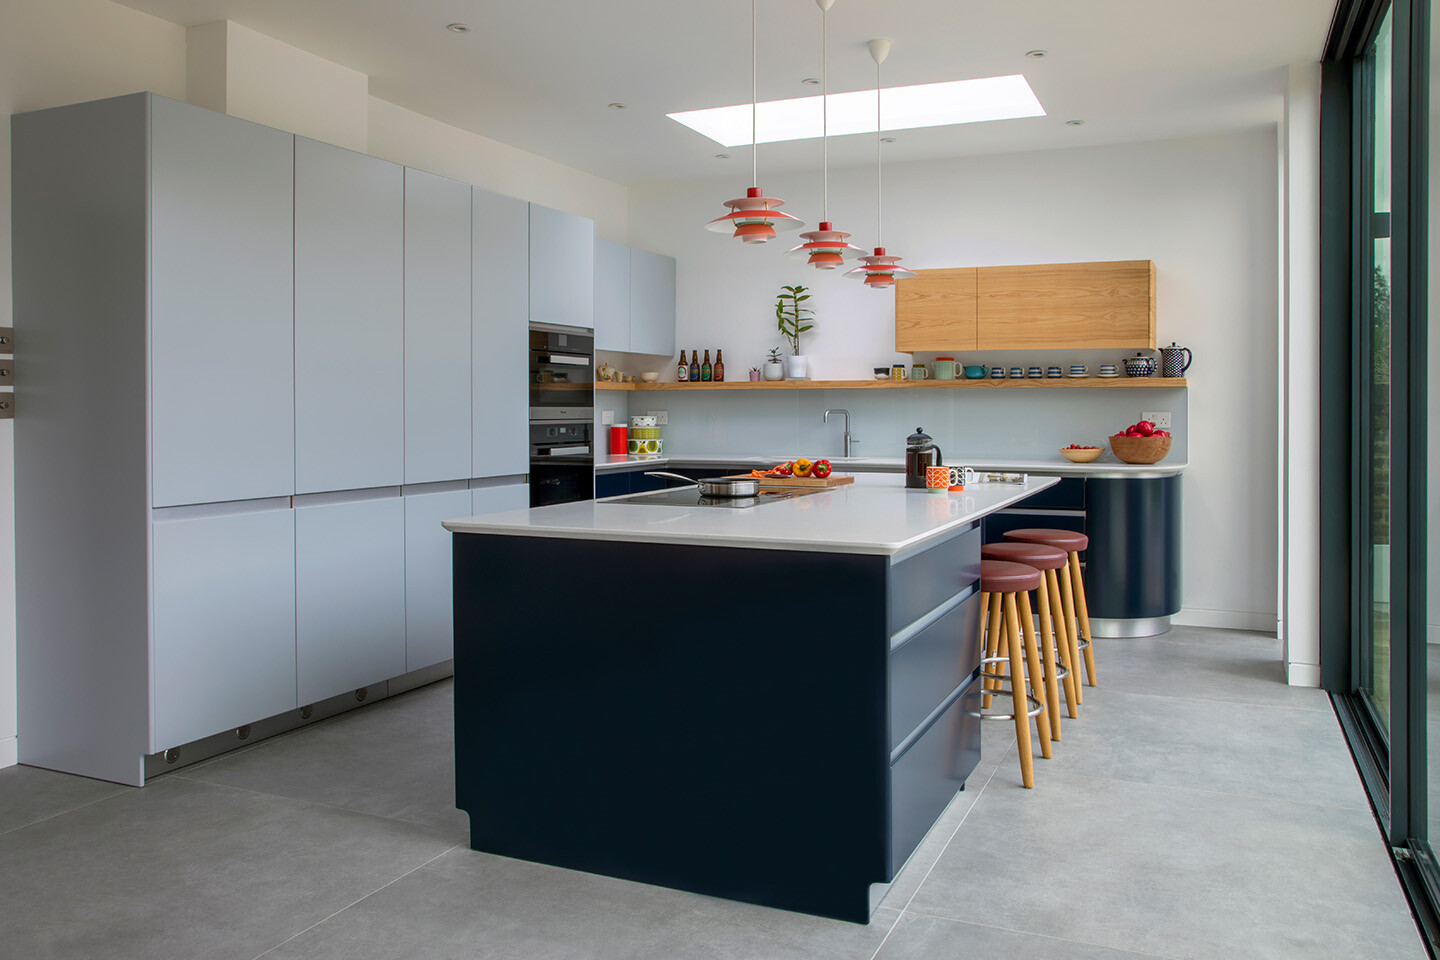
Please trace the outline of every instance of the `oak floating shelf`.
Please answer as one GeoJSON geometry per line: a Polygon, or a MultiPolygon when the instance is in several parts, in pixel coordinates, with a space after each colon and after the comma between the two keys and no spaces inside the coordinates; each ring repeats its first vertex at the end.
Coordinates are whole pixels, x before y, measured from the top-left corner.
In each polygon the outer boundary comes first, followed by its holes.
{"type": "Polygon", "coordinates": [[[1121,377],[1112,378],[1059,378],[923,380],[811,380],[702,382],[698,383],[684,382],[627,383],[599,381],[594,385],[599,390],[636,391],[793,390],[905,389],[1069,389],[1182,388],[1188,385],[1188,378],[1138,377],[1121,377]]]}

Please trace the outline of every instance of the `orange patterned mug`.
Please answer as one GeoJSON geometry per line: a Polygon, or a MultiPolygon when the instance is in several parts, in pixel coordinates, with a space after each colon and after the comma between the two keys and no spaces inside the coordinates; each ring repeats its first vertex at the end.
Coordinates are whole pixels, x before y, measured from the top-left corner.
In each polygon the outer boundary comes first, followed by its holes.
{"type": "Polygon", "coordinates": [[[929,490],[946,490],[950,482],[950,471],[948,467],[938,466],[931,466],[926,468],[926,485],[929,490]]]}

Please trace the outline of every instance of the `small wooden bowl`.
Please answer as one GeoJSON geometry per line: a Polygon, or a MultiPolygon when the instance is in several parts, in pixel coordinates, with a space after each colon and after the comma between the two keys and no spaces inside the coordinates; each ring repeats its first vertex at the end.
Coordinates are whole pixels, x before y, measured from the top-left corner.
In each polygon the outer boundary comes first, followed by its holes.
{"type": "Polygon", "coordinates": [[[1172,437],[1141,437],[1111,436],[1109,440],[1111,449],[1119,460],[1133,464],[1152,464],[1158,462],[1169,454],[1172,437]]]}
{"type": "Polygon", "coordinates": [[[1069,460],[1076,463],[1088,463],[1097,459],[1105,450],[1100,447],[1082,449],[1061,448],[1060,452],[1069,460]]]}

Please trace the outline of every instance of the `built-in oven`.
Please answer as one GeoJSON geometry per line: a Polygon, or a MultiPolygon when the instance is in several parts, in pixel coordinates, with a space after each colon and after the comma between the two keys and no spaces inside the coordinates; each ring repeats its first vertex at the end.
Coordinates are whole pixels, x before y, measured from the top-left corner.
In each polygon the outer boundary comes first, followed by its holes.
{"type": "Polygon", "coordinates": [[[530,486],[532,507],[594,499],[594,331],[550,325],[531,325],[529,346],[530,442],[530,486]]]}

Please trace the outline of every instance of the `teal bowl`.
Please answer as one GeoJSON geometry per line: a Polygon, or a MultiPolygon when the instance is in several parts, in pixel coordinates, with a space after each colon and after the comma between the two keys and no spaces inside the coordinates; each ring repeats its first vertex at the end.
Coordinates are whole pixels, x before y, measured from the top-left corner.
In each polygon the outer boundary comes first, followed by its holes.
{"type": "Polygon", "coordinates": [[[985,377],[987,373],[986,367],[979,365],[969,365],[964,368],[964,374],[967,379],[980,379],[985,377]]]}

